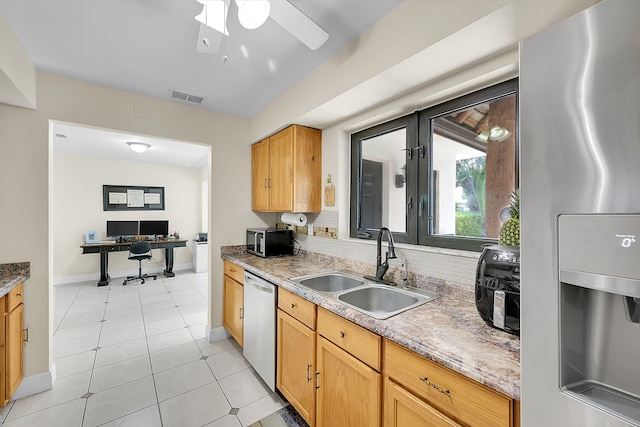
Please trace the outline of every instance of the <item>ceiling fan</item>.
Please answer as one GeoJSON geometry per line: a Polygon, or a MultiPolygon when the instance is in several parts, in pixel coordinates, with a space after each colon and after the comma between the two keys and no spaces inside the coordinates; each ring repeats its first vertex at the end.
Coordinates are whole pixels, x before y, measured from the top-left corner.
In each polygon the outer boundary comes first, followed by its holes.
{"type": "MultiPolygon", "coordinates": [[[[328,40],[329,34],[312,20],[287,0],[234,0],[238,10],[238,17],[242,26],[248,29],[259,28],[269,17],[271,18],[312,50],[316,50],[328,40]]],[[[194,18],[200,22],[196,51],[204,53],[219,53],[223,37],[230,35],[226,24],[231,0],[196,0],[203,5],[203,11],[194,18]]]]}

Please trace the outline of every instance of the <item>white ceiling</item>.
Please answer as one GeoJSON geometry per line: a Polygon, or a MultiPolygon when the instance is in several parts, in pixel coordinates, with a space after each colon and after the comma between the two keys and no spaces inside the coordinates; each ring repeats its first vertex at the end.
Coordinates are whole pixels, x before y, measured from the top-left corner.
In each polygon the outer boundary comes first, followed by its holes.
{"type": "Polygon", "coordinates": [[[139,135],[126,134],[119,132],[65,123],[53,123],[52,127],[53,149],[55,153],[64,155],[146,163],[169,166],[174,166],[192,168],[202,168],[208,165],[209,146],[139,135]],[[127,142],[141,142],[151,145],[145,153],[139,154],[130,149],[127,142]]]}
{"type": "MultiPolygon", "coordinates": [[[[236,3],[232,0],[227,22],[230,37],[226,38],[219,54],[196,53],[199,24],[194,18],[203,8],[196,0],[113,0],[100,2],[81,0],[36,1],[32,0],[1,0],[0,12],[19,39],[39,70],[111,87],[243,117],[251,117],[403,1],[401,0],[288,0],[329,33],[329,40],[315,52],[311,50],[271,19],[258,29],[246,30],[238,24],[236,3]],[[204,97],[201,105],[170,98],[173,90],[204,97]],[[223,64],[222,56],[227,54],[228,58],[223,64]]],[[[53,127],[53,133],[67,136],[53,138],[54,152],[68,155],[137,161],[187,167],[202,167],[207,164],[208,148],[196,145],[57,123],[53,127]],[[131,139],[148,143],[153,147],[142,155],[134,154],[125,143],[131,139]]]]}
{"type": "Polygon", "coordinates": [[[195,0],[115,0],[103,1],[69,0],[42,1],[26,0],[1,0],[0,11],[23,45],[38,69],[48,72],[168,100],[172,90],[204,97],[203,108],[248,118],[255,114],[399,4],[403,0],[288,0],[330,34],[329,40],[316,51],[312,51],[272,19],[257,29],[248,31],[239,25],[235,1],[231,1],[227,24],[230,36],[225,39],[221,54],[196,53],[197,36],[200,24],[193,18],[202,11],[202,5],[195,0]],[[223,54],[229,59],[222,63],[223,54]],[[243,56],[242,45],[247,54],[243,56]]]}

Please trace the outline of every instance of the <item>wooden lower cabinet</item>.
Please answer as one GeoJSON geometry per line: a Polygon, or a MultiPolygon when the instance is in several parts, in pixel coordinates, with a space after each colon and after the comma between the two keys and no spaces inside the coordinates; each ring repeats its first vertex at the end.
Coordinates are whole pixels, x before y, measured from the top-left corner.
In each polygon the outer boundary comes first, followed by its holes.
{"type": "Polygon", "coordinates": [[[385,399],[384,404],[384,427],[442,427],[461,426],[425,402],[390,380],[386,378],[384,390],[385,399]]]}
{"type": "Polygon", "coordinates": [[[434,362],[386,339],[385,344],[384,368],[385,376],[430,406],[458,423],[452,425],[473,426],[497,426],[510,427],[514,425],[515,400],[508,397],[462,375],[434,362]]]}
{"type": "Polygon", "coordinates": [[[282,310],[278,308],[277,319],[277,387],[297,411],[311,427],[315,425],[316,406],[315,371],[316,333],[311,329],[282,310]]]}
{"type": "Polygon", "coordinates": [[[519,402],[413,352],[314,304],[280,287],[277,320],[277,387],[311,427],[339,426],[358,427],[406,427],[474,426],[519,427],[519,402]]]}
{"type": "Polygon", "coordinates": [[[6,335],[7,345],[5,358],[6,360],[6,396],[8,400],[14,393],[24,377],[23,349],[24,343],[23,333],[24,327],[24,304],[20,304],[5,316],[6,328],[6,335]]]}
{"type": "Polygon", "coordinates": [[[5,406],[20,384],[24,376],[24,362],[23,351],[25,340],[23,292],[23,284],[20,284],[1,299],[2,303],[4,318],[0,323],[0,341],[1,345],[0,364],[0,406],[5,406]]]}
{"type": "Polygon", "coordinates": [[[225,272],[223,282],[223,326],[240,345],[243,346],[243,318],[244,318],[243,285],[244,269],[228,261],[224,261],[225,272]]]}
{"type": "Polygon", "coordinates": [[[330,426],[369,427],[380,426],[381,374],[319,335],[318,340],[317,363],[318,367],[317,390],[317,426],[330,426]]]}

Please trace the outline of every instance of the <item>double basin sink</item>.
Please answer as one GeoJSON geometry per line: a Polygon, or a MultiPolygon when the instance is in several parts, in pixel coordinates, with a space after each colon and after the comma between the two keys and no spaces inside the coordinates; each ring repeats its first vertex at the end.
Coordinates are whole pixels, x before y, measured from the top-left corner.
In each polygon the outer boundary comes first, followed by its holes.
{"type": "Polygon", "coordinates": [[[341,271],[331,271],[304,276],[290,278],[290,280],[312,290],[333,298],[363,313],[378,319],[386,319],[400,313],[428,302],[438,297],[435,293],[413,288],[399,288],[378,284],[353,273],[341,271]]]}

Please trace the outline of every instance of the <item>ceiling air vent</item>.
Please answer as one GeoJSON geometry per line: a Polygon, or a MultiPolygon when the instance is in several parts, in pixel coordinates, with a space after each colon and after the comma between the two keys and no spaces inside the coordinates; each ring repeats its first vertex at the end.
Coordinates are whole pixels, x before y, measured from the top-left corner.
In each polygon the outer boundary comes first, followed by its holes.
{"type": "Polygon", "coordinates": [[[193,95],[188,95],[187,101],[188,101],[200,104],[203,100],[203,97],[201,97],[193,95]]]}
{"type": "Polygon", "coordinates": [[[199,96],[194,95],[181,92],[175,90],[171,92],[171,97],[177,99],[194,103],[201,104],[204,98],[199,96]]]}

